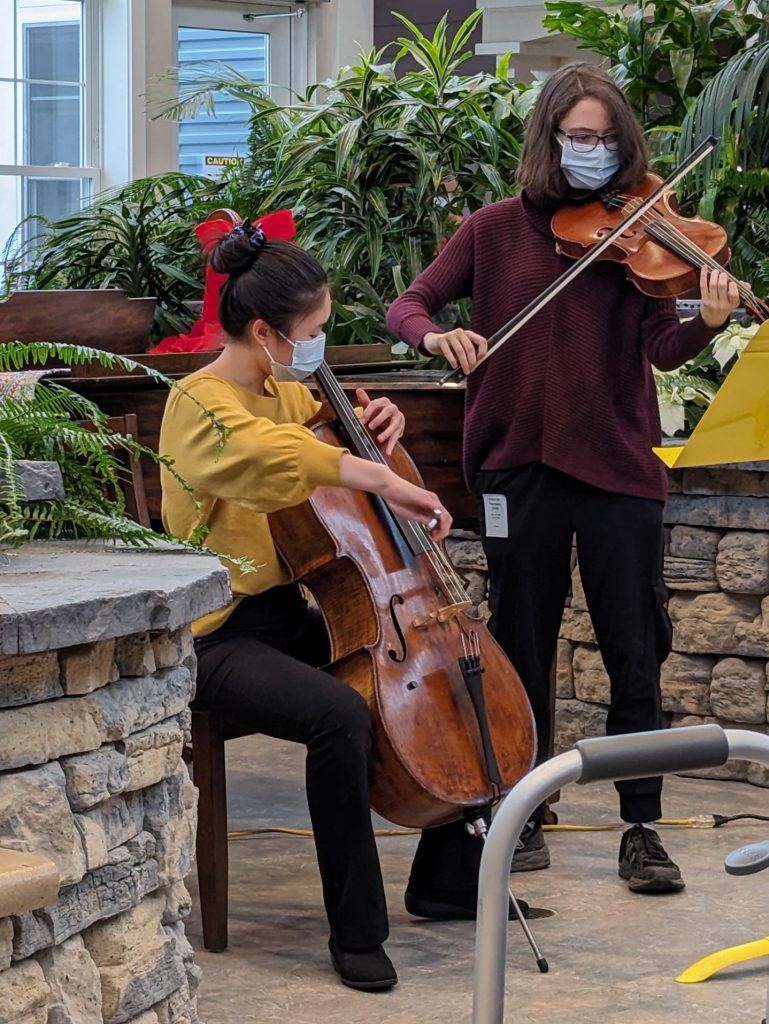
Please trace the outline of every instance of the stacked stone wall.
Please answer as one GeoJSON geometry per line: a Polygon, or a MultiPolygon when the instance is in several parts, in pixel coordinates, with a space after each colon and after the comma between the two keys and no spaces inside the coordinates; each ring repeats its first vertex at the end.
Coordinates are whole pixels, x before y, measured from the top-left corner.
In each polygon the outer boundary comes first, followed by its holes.
{"type": "Polygon", "coordinates": [[[0,846],[42,854],[55,862],[61,875],[58,899],[54,905],[0,919],[0,1024],[195,1024],[198,974],[182,923],[191,906],[183,880],[191,866],[194,847],[196,795],[181,755],[189,727],[189,704],[194,688],[194,656],[188,627],[169,632],[141,633],[48,651],[0,656],[0,846]]]}
{"type": "MultiPolygon", "coordinates": [[[[669,590],[668,610],[673,626],[672,652],[661,669],[662,701],[665,725],[672,727],[710,722],[767,732],[769,719],[767,692],[769,688],[769,463],[757,463],[719,468],[671,472],[671,491],[666,507],[665,580],[669,590]]],[[[556,753],[568,748],[581,737],[604,734],[610,684],[601,660],[573,552],[571,590],[564,613],[557,650],[555,743],[556,753]]],[[[472,600],[487,616],[485,559],[478,538],[469,533],[456,533],[449,543],[453,557],[465,576],[472,600]]],[[[740,780],[769,787],[769,771],[757,765],[733,761],[722,767],[693,774],[740,780]]]]}

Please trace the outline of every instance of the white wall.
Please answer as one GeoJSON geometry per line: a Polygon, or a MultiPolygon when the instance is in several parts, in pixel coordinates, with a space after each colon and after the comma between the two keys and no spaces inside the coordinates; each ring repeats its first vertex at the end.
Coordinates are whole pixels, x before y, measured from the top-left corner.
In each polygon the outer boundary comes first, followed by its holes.
{"type": "Polygon", "coordinates": [[[339,68],[354,63],[361,48],[368,50],[373,47],[373,0],[329,0],[329,2],[315,5],[308,11],[312,28],[308,41],[308,72],[310,81],[321,81],[336,74],[339,68]]]}
{"type": "Polygon", "coordinates": [[[177,165],[177,129],[173,122],[165,120],[150,120],[146,105],[160,94],[162,87],[152,80],[176,64],[176,48],[173,29],[173,13],[171,0],[132,0],[136,11],[134,23],[134,37],[137,48],[143,48],[143,61],[141,53],[137,53],[134,63],[136,78],[134,90],[135,109],[133,119],[134,146],[133,151],[133,177],[139,177],[175,169],[177,165]]]}
{"type": "MultiPolygon", "coordinates": [[[[176,55],[172,0],[128,0],[132,7],[132,25],[134,45],[132,94],[133,110],[132,120],[133,148],[131,171],[133,177],[164,172],[177,166],[177,132],[173,121],[150,121],[147,111],[147,99],[159,94],[160,88],[152,79],[175,65],[176,55]]],[[[369,49],[373,44],[373,0],[331,0],[321,3],[307,3],[305,18],[292,20],[295,58],[292,63],[292,88],[301,92],[306,85],[335,74],[339,67],[354,61],[360,46],[369,49]]],[[[127,0],[105,0],[110,4],[127,0]]],[[[227,0],[211,0],[212,4],[227,0]]]]}
{"type": "MultiPolygon", "coordinates": [[[[476,45],[476,53],[496,56],[512,51],[511,75],[518,80],[525,81],[533,77],[543,77],[565,63],[576,59],[594,61],[597,57],[588,51],[578,49],[576,40],[564,34],[547,35],[542,27],[542,20],[546,13],[543,3],[535,0],[476,0],[476,6],[484,8],[482,42],[476,45]]],[[[603,0],[593,0],[596,6],[601,6],[603,0]]]]}

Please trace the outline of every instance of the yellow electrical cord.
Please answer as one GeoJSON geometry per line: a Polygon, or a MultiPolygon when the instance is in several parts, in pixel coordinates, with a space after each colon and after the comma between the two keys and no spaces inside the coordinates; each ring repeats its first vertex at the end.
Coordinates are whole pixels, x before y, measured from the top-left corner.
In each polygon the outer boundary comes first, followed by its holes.
{"type": "MultiPolygon", "coordinates": [[[[674,979],[680,983],[689,984],[703,981],[725,968],[763,956],[769,955],[769,936],[751,942],[717,951],[706,956],[683,971],[674,979]]],[[[675,819],[660,819],[654,824],[668,828],[716,828],[728,823],[729,819],[722,815],[704,814],[687,818],[675,819]]],[[[228,832],[228,839],[233,840],[250,838],[270,833],[312,838],[313,830],[277,826],[228,832]]],[[[617,831],[625,827],[622,823],[599,825],[570,825],[566,824],[544,825],[543,832],[588,832],[617,831]]],[[[411,836],[421,834],[419,829],[379,829],[374,831],[377,837],[411,836]]],[[[759,817],[755,823],[765,825],[759,817]]]]}
{"type": "MultiPolygon", "coordinates": [[[[280,834],[308,838],[312,838],[313,830],[280,826],[270,826],[261,828],[240,830],[228,832],[228,839],[234,840],[243,839],[266,834],[280,834]]],[[[659,819],[655,824],[665,827],[678,828],[714,828],[723,823],[715,815],[706,814],[680,819],[659,819]]],[[[543,832],[585,832],[618,831],[624,829],[624,824],[620,822],[611,824],[597,825],[572,825],[566,824],[544,825],[543,832]]],[[[393,837],[419,835],[420,829],[377,829],[374,834],[378,837],[393,837]]]]}

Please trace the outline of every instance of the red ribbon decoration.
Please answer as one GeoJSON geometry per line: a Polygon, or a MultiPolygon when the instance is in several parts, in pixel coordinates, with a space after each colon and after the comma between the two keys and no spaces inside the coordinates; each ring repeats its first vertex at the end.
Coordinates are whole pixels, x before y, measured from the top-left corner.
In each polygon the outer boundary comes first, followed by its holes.
{"type": "MultiPolygon", "coordinates": [[[[284,209],[267,215],[252,224],[254,228],[261,227],[268,239],[293,240],[296,234],[296,226],[291,209],[284,209]]],[[[195,228],[195,232],[205,252],[209,255],[217,244],[231,232],[236,229],[230,221],[222,219],[206,220],[195,228]]],[[[227,275],[221,275],[225,280],[227,275]]]]}
{"type": "MultiPolygon", "coordinates": [[[[227,337],[218,319],[219,292],[229,275],[215,272],[209,263],[206,270],[202,313],[188,334],[175,335],[164,338],[148,352],[152,354],[217,350],[223,348],[227,337]]],[[[252,227],[261,227],[268,239],[293,240],[296,234],[296,225],[290,209],[285,209],[263,216],[252,227]]],[[[220,241],[236,229],[231,221],[219,218],[204,221],[195,228],[195,233],[205,253],[209,255],[220,241]]]]}

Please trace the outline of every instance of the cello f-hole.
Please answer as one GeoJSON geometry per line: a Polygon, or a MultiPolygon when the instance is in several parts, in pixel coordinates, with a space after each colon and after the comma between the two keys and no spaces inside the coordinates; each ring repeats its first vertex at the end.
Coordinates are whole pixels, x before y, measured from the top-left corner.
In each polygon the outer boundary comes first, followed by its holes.
{"type": "Polygon", "coordinates": [[[407,656],[407,646],[405,637],[396,613],[395,606],[404,604],[404,600],[401,595],[395,594],[390,598],[389,605],[390,613],[392,622],[397,634],[401,647],[400,653],[391,647],[388,651],[388,655],[391,660],[397,663],[401,663],[405,661],[407,656]]]}

